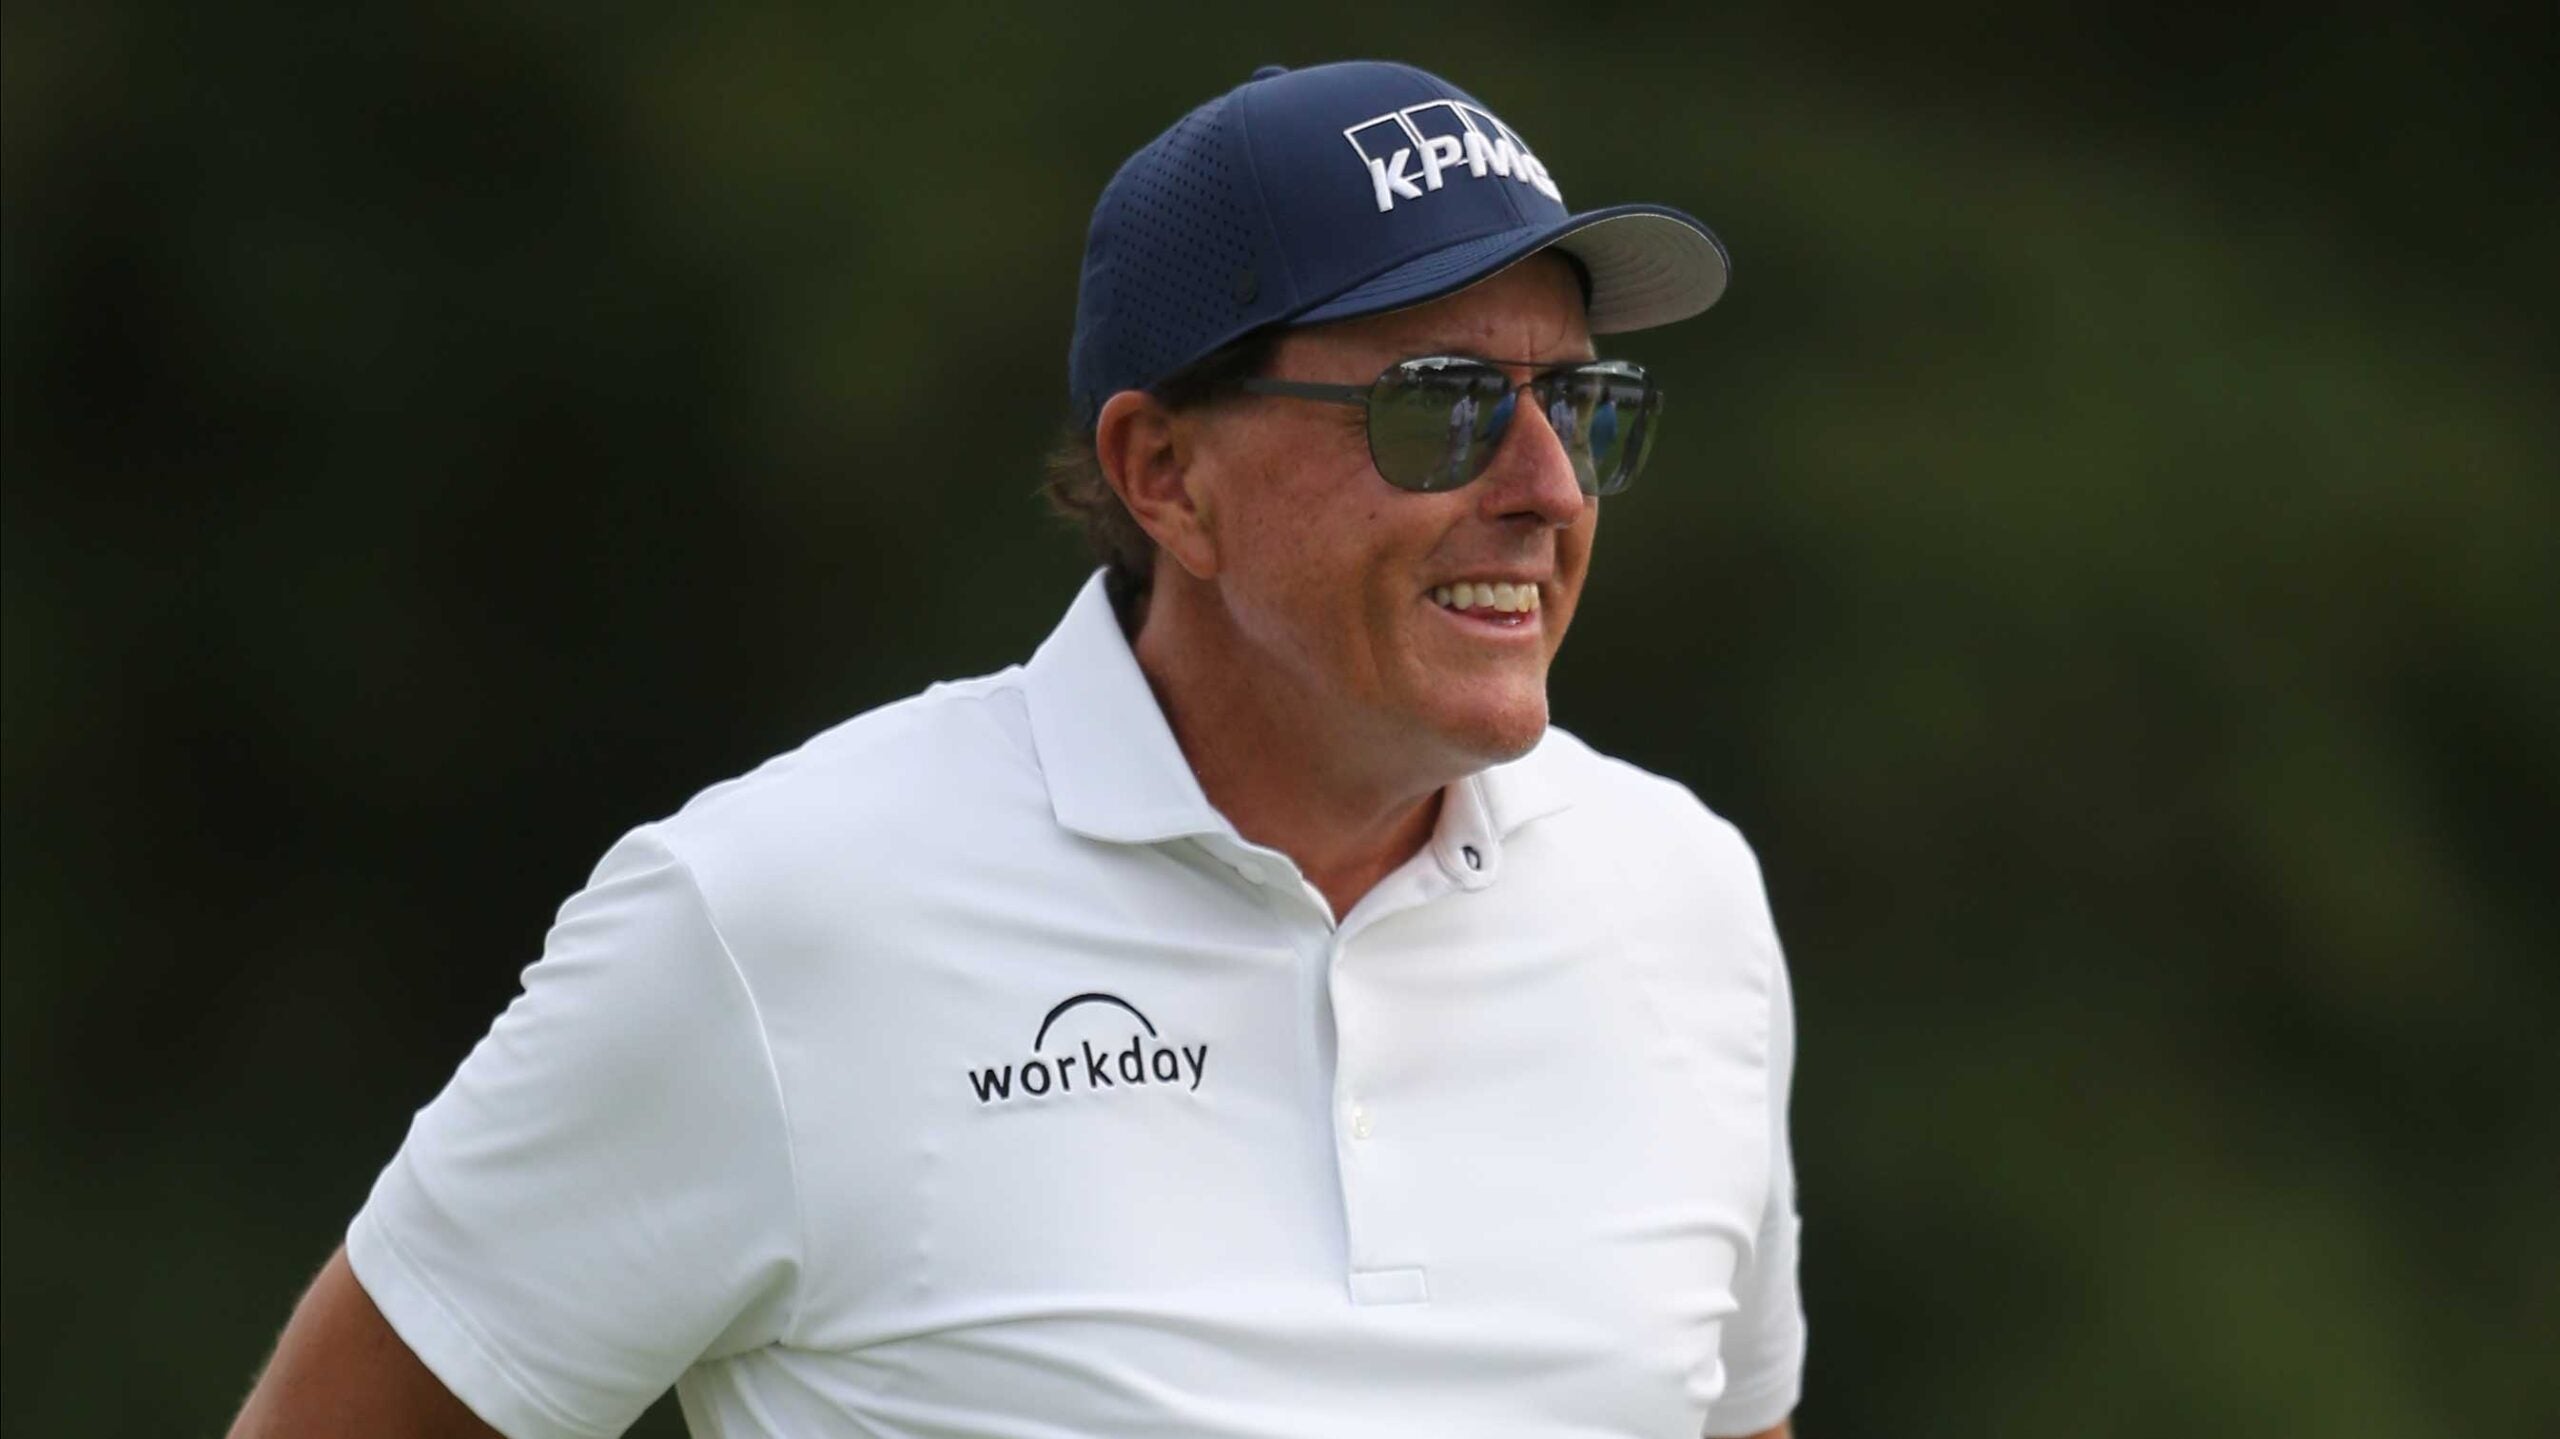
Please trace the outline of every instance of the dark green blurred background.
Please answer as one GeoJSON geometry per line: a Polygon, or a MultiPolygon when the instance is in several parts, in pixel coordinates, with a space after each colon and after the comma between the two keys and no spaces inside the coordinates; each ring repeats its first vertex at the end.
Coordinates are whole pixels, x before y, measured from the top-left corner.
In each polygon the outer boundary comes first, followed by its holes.
{"type": "Polygon", "coordinates": [[[159,7],[10,3],[5,20],[5,1427],[10,1436],[215,1433],[407,1123],[511,994],[555,907],[617,833],[853,711],[1028,655],[1086,567],[1033,501],[1037,453],[1059,413],[1083,219],[1125,153],[1256,65],[1386,53],[1442,69],[1532,138],[1575,204],[1659,198],[1707,217],[1738,257],[1731,295],[1705,319],[1623,344],[1668,379],[1671,426],[1644,485],[1610,504],[1591,593],[1556,682],[1561,723],[1689,784],[1758,842],[1797,976],[1803,1037],[1796,1115],[1814,1337],[1807,1435],[2474,1436],[2560,1433],[2549,1351],[2560,1330],[2559,984],[2560,440],[2548,12],[2513,21],[2121,6],[2071,16],[1904,7],[1367,5],[1080,7],[159,7]]]}

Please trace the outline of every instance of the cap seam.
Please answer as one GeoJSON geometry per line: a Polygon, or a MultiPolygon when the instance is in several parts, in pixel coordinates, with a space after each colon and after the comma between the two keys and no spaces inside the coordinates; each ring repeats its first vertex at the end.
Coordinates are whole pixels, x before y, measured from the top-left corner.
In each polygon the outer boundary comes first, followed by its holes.
{"type": "MultiPolygon", "coordinates": [[[[1252,188],[1267,253],[1277,257],[1289,288],[1290,303],[1275,319],[1283,318],[1299,305],[1300,285],[1286,247],[1281,244],[1274,212],[1264,188],[1258,157],[1254,148],[1252,124],[1244,94],[1238,93],[1235,104],[1242,156],[1252,188]]],[[[1275,322],[1263,319],[1255,327],[1275,322]]]]}

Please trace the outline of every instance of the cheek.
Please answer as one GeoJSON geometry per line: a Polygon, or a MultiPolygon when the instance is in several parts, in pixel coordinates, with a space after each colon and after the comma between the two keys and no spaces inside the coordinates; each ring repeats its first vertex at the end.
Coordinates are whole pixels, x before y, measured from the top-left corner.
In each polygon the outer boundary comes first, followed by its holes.
{"type": "Polygon", "coordinates": [[[1598,502],[1587,502],[1583,518],[1559,534],[1557,564],[1562,600],[1561,613],[1553,617],[1550,645],[1559,643],[1578,606],[1579,595],[1587,576],[1598,520],[1598,502]]]}
{"type": "Polygon", "coordinates": [[[1377,498],[1363,493],[1365,474],[1339,474],[1312,464],[1283,462],[1262,469],[1223,496],[1215,527],[1225,585],[1242,623],[1265,643],[1292,650],[1333,669],[1345,662],[1341,652],[1362,645],[1357,635],[1376,631],[1396,584],[1391,553],[1382,544],[1390,516],[1377,498]]]}
{"type": "Polygon", "coordinates": [[[1215,527],[1225,581],[1239,621],[1264,646],[1296,653],[1313,669],[1360,689],[1380,683],[1422,640],[1415,627],[1430,618],[1415,606],[1433,548],[1464,523],[1470,501],[1464,495],[1418,496],[1390,491],[1373,475],[1362,433],[1313,427],[1287,435],[1272,435],[1221,483],[1215,527]]]}
{"type": "Polygon", "coordinates": [[[1299,585],[1323,588],[1345,608],[1356,607],[1393,551],[1399,514],[1367,469],[1365,450],[1355,455],[1334,444],[1313,444],[1267,468],[1251,497],[1254,540],[1272,566],[1288,568],[1299,585]]]}
{"type": "Polygon", "coordinates": [[[1366,590],[1376,556],[1371,547],[1375,518],[1358,506],[1309,488],[1274,488],[1255,498],[1236,519],[1236,568],[1257,591],[1285,594],[1329,608],[1358,607],[1366,590]]]}

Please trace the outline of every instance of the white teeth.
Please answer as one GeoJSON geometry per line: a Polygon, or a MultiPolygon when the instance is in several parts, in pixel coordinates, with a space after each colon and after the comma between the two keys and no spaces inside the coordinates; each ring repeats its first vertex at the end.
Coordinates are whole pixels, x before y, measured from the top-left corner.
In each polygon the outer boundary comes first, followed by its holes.
{"type": "Polygon", "coordinates": [[[1535,584],[1460,582],[1456,584],[1436,587],[1429,592],[1434,603],[1457,610],[1488,609],[1501,613],[1536,613],[1542,608],[1541,587],[1535,584]]]}

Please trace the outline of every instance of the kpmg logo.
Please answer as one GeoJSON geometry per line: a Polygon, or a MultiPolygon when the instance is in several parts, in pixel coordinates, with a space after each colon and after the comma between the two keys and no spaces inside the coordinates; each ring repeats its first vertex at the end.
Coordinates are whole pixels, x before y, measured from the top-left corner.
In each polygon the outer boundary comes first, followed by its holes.
{"type": "Polygon", "coordinates": [[[968,1070],[969,1082],[980,1104],[1000,1103],[1016,1098],[1171,1084],[1195,1091],[1202,1081],[1209,1045],[1179,1046],[1159,1042],[1156,1026],[1130,1002],[1111,994],[1090,992],[1075,995],[1054,1006],[1042,1020],[1033,1042],[1031,1056],[1017,1063],[968,1070]],[[1044,1052],[1053,1027],[1069,1012],[1088,1006],[1115,1006],[1143,1027],[1143,1034],[1132,1031],[1125,1046],[1107,1038],[1099,1049],[1091,1038],[1079,1038],[1071,1050],[1063,1038],[1058,1051],[1044,1052]]]}
{"type": "Polygon", "coordinates": [[[1525,184],[1561,205],[1561,195],[1546,169],[1515,132],[1487,112],[1454,100],[1439,100],[1407,107],[1348,127],[1343,134],[1366,165],[1380,213],[1392,211],[1399,200],[1412,200],[1441,189],[1452,175],[1481,179],[1490,175],[1525,184]]]}

